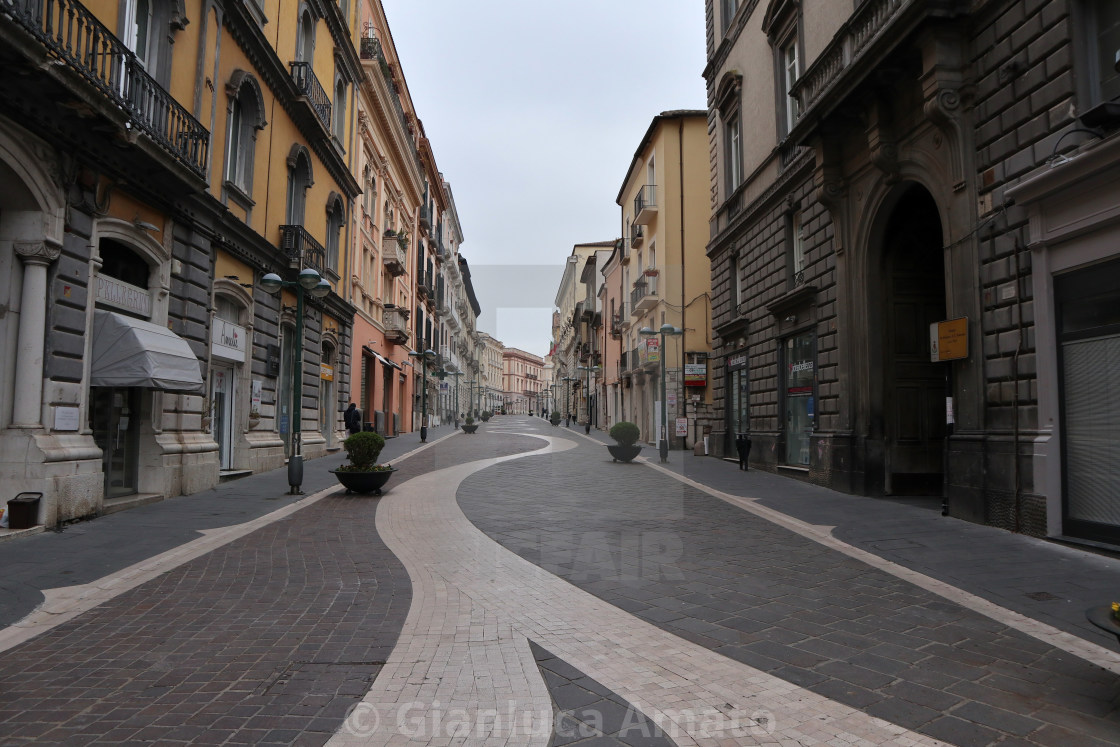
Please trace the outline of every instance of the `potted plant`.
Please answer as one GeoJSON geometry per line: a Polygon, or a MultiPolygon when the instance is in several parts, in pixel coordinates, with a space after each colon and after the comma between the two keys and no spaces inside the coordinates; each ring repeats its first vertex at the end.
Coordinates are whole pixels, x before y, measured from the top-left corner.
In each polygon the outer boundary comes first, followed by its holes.
{"type": "Polygon", "coordinates": [[[559,411],[553,410],[550,415],[549,422],[554,426],[558,426],[562,418],[559,411]]]}
{"type": "Polygon", "coordinates": [[[259,411],[255,406],[249,412],[248,419],[249,427],[254,428],[260,423],[261,419],[261,415],[259,411]]]}
{"type": "Polygon", "coordinates": [[[476,432],[479,426],[474,422],[474,418],[468,414],[465,419],[464,424],[461,426],[464,433],[473,434],[476,432]]]}
{"type": "Polygon", "coordinates": [[[609,434],[616,442],[616,444],[608,444],[607,447],[614,461],[631,462],[641,451],[641,445],[637,444],[640,434],[638,426],[632,422],[620,421],[610,428],[609,434]]]}
{"type": "Polygon", "coordinates": [[[331,471],[346,489],[347,495],[351,492],[381,494],[381,489],[396,470],[389,464],[378,464],[377,459],[385,444],[384,438],[376,432],[366,431],[350,435],[343,443],[350,463],[331,471]]]}
{"type": "Polygon", "coordinates": [[[491,417],[494,416],[492,412],[488,410],[484,410],[480,415],[480,419],[484,422],[488,422],[491,417]]]}

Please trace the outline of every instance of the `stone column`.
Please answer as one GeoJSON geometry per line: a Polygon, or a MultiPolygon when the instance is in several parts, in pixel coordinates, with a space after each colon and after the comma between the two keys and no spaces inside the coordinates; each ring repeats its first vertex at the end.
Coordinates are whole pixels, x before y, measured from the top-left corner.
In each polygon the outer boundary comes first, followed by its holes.
{"type": "Polygon", "coordinates": [[[13,427],[28,428],[41,427],[47,295],[48,288],[47,269],[60,255],[61,245],[49,238],[38,241],[15,241],[13,245],[24,266],[16,358],[17,375],[15,384],[13,410],[13,427]]]}

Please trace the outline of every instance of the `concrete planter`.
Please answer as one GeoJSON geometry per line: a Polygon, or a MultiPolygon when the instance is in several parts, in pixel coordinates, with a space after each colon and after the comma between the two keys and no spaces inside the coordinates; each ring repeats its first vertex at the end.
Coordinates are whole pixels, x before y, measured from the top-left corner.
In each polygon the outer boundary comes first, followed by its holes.
{"type": "Polygon", "coordinates": [[[382,493],[381,488],[386,484],[396,470],[394,467],[389,469],[370,472],[361,472],[330,470],[336,477],[342,486],[346,488],[346,494],[357,493],[363,494],[372,493],[379,497],[382,493]]]}
{"type": "Polygon", "coordinates": [[[637,457],[641,450],[642,446],[638,444],[631,445],[615,444],[608,444],[607,448],[612,457],[613,461],[630,462],[637,457]]]}
{"type": "Polygon", "coordinates": [[[478,424],[473,424],[469,425],[465,424],[461,426],[464,433],[470,434],[474,434],[477,430],[479,426],[478,424]]]}

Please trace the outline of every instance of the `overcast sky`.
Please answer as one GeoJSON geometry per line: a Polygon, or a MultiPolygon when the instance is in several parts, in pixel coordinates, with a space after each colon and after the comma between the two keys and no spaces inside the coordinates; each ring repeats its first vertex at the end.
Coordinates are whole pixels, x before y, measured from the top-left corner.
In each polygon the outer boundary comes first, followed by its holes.
{"type": "Polygon", "coordinates": [[[621,211],[614,201],[641,138],[654,116],[665,110],[706,108],[703,69],[705,62],[704,3],[699,0],[479,0],[382,0],[410,92],[441,170],[452,188],[465,237],[462,252],[469,262],[483,313],[478,326],[509,345],[540,354],[547,353],[551,311],[563,262],[574,244],[618,237],[621,211]],[[530,306],[525,301],[527,283],[531,283],[530,306]]]}

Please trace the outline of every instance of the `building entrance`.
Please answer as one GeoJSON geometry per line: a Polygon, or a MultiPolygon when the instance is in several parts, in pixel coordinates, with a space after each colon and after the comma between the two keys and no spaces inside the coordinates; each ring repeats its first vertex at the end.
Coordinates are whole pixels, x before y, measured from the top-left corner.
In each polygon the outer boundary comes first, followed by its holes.
{"type": "Polygon", "coordinates": [[[91,387],[90,422],[95,442],[102,451],[103,471],[105,482],[105,499],[137,494],[138,489],[139,440],[141,419],[140,406],[140,389],[134,388],[91,387]]]}
{"type": "Polygon", "coordinates": [[[884,490],[887,495],[937,495],[942,489],[947,364],[929,361],[929,325],[946,319],[944,257],[941,223],[937,206],[925,188],[914,185],[900,198],[888,221],[883,241],[884,301],[881,307],[884,396],[883,410],[884,452],[884,490]]]}

